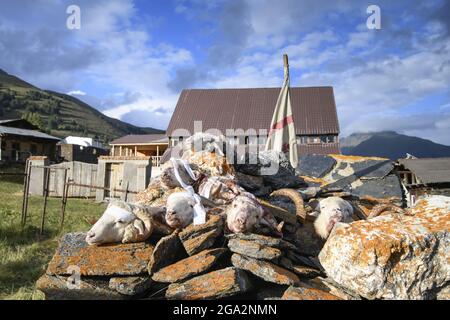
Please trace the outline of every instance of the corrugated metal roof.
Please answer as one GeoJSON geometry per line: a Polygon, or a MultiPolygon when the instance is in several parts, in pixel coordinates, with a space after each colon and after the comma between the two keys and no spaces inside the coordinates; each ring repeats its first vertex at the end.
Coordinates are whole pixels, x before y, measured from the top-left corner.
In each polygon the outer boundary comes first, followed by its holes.
{"type": "Polygon", "coordinates": [[[16,135],[25,136],[43,139],[56,140],[61,140],[61,139],[36,130],[32,130],[17,128],[12,127],[0,126],[0,135],[16,135]]]}
{"type": "Polygon", "coordinates": [[[408,159],[399,159],[398,162],[417,176],[424,184],[443,183],[450,183],[450,158],[430,158],[408,159]]]}
{"type": "Polygon", "coordinates": [[[130,144],[136,144],[157,143],[168,143],[168,137],[164,134],[147,134],[143,135],[127,135],[123,137],[114,140],[110,143],[111,145],[130,144]]]}
{"type": "Polygon", "coordinates": [[[308,145],[298,144],[298,155],[309,154],[341,154],[340,150],[339,143],[328,143],[326,144],[310,144],[308,145]]]}
{"type": "MultiPolygon", "coordinates": [[[[227,129],[269,129],[276,102],[281,88],[248,88],[246,89],[191,89],[182,91],[167,130],[167,135],[171,136],[173,131],[177,129],[185,129],[192,133],[194,132],[194,121],[202,121],[202,127],[203,131],[213,128],[219,129],[225,135],[227,129]]],[[[296,135],[333,134],[339,134],[339,126],[334,96],[333,87],[291,87],[291,100],[295,125],[296,135]]]]}

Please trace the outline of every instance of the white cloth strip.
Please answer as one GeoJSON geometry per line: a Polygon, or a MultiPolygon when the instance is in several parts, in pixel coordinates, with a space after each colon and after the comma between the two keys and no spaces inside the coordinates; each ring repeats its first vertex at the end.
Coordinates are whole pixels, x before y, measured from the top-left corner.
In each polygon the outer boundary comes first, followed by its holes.
{"type": "Polygon", "coordinates": [[[201,205],[201,200],[199,196],[195,192],[192,186],[186,184],[182,179],[179,173],[179,168],[178,161],[182,162],[184,167],[192,179],[196,180],[195,176],[186,160],[172,158],[170,160],[172,163],[174,169],[174,173],[177,180],[180,184],[194,200],[196,204],[194,206],[194,219],[193,223],[196,225],[202,224],[206,222],[206,212],[202,204],[201,205]]]}

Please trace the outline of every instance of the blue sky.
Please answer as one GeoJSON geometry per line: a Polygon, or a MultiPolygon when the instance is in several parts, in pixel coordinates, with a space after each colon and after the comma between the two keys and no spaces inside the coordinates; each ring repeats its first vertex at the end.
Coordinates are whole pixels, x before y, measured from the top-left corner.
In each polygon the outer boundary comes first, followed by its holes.
{"type": "Polygon", "coordinates": [[[0,68],[43,88],[69,93],[89,103],[108,115],[138,125],[165,129],[182,88],[273,87],[282,84],[282,53],[290,54],[291,86],[312,86],[329,85],[334,87],[342,135],[363,131],[395,130],[406,134],[419,136],[450,145],[450,0],[413,1],[313,0],[185,0],[159,1],[129,0],[15,0],[0,2],[0,68]],[[81,30],[66,29],[66,7],[73,3],[81,8],[81,30]],[[381,30],[369,30],[365,24],[369,14],[365,11],[371,3],[381,7],[381,30]]]}

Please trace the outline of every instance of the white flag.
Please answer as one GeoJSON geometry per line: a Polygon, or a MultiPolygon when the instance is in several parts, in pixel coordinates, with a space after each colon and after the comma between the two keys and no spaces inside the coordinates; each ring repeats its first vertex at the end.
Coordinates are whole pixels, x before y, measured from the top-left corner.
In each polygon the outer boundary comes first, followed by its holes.
{"type": "Polygon", "coordinates": [[[284,82],[276,104],[271,124],[265,149],[268,150],[273,150],[283,152],[287,155],[293,168],[296,168],[298,163],[297,144],[290,96],[290,84],[288,59],[287,55],[284,55],[284,82]]]}

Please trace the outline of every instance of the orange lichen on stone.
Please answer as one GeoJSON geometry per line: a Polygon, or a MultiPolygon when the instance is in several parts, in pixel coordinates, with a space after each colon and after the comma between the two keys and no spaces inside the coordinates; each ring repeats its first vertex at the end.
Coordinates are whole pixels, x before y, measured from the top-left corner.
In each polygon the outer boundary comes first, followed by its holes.
{"type": "Polygon", "coordinates": [[[355,156],[348,155],[334,154],[329,155],[336,160],[338,160],[348,162],[357,162],[371,160],[389,160],[388,158],[376,157],[355,156]]]}
{"type": "Polygon", "coordinates": [[[342,285],[350,285],[355,291],[360,290],[365,297],[383,297],[394,298],[398,297],[415,298],[426,296],[427,292],[450,279],[448,268],[450,257],[447,247],[450,230],[450,199],[442,196],[441,200],[421,200],[408,214],[391,213],[367,220],[356,221],[348,225],[338,224],[332,232],[319,256],[320,261],[329,276],[342,285]],[[421,284],[425,280],[426,285],[421,284]]]}
{"type": "Polygon", "coordinates": [[[154,281],[171,283],[181,281],[185,279],[204,272],[211,268],[226,250],[227,249],[221,248],[214,248],[216,249],[205,250],[195,255],[179,261],[175,263],[163,268],[157,272],[153,274],[152,278],[154,281]]]}
{"type": "Polygon", "coordinates": [[[299,282],[300,280],[297,275],[292,272],[272,263],[268,261],[259,260],[238,254],[233,254],[232,259],[233,265],[237,268],[243,269],[250,272],[255,275],[267,281],[282,285],[293,285],[299,282]]]}
{"type": "Polygon", "coordinates": [[[197,166],[200,171],[208,171],[212,175],[235,175],[235,171],[233,166],[228,163],[225,156],[221,156],[214,152],[193,152],[191,151],[183,154],[183,158],[189,161],[191,165],[197,166]]]}
{"type": "Polygon", "coordinates": [[[321,178],[317,178],[308,176],[298,176],[301,178],[305,181],[308,182],[313,183],[317,183],[321,185],[322,186],[327,184],[328,182],[321,178]]]}
{"type": "Polygon", "coordinates": [[[72,271],[69,267],[74,266],[78,267],[81,275],[97,275],[101,276],[116,275],[138,275],[146,272],[147,265],[153,251],[153,245],[144,242],[127,244],[116,244],[96,246],[89,246],[84,242],[85,233],[78,233],[76,234],[68,234],[63,237],[55,254],[49,264],[47,271],[48,274],[65,275],[71,275],[72,271]]]}
{"type": "Polygon", "coordinates": [[[250,290],[250,283],[245,271],[231,267],[224,269],[218,270],[186,281],[182,283],[171,284],[166,291],[166,298],[171,299],[195,300],[204,299],[211,299],[222,298],[235,295],[250,290]]]}
{"type": "Polygon", "coordinates": [[[283,300],[342,300],[342,299],[325,291],[310,287],[302,286],[298,287],[290,286],[284,293],[282,297],[283,300]]]}

